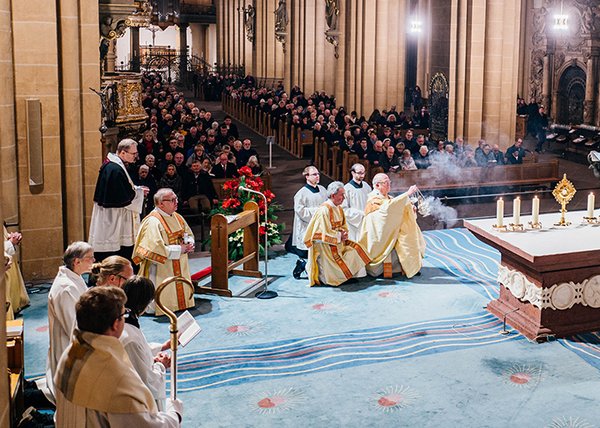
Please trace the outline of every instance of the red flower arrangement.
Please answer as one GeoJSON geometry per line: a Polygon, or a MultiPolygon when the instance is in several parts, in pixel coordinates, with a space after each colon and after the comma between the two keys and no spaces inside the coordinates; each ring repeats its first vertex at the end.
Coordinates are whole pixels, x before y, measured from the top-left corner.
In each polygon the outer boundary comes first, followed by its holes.
{"type": "MultiPolygon", "coordinates": [[[[281,235],[284,225],[279,225],[274,222],[277,218],[276,213],[280,207],[273,203],[275,195],[271,190],[265,189],[264,181],[259,177],[253,175],[250,167],[244,166],[238,170],[240,177],[226,181],[223,185],[226,197],[217,208],[212,211],[211,215],[217,214],[234,215],[241,212],[245,203],[252,200],[258,204],[261,221],[259,228],[259,235],[263,237],[266,233],[269,246],[282,243],[281,235]],[[263,198],[255,194],[247,192],[238,192],[240,185],[252,190],[258,191],[264,194],[267,200],[267,223],[263,221],[265,213],[265,203],[263,198]]],[[[229,259],[236,260],[243,256],[243,230],[241,229],[229,236],[229,259]]],[[[261,252],[264,251],[262,244],[264,240],[260,240],[261,246],[261,252]]]]}

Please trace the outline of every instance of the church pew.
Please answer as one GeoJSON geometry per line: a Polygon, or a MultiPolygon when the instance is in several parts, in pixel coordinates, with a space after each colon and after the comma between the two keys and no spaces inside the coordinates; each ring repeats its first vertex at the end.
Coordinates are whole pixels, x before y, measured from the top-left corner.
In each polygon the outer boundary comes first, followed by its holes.
{"type": "Polygon", "coordinates": [[[457,169],[448,173],[433,168],[411,171],[401,171],[389,174],[392,184],[392,191],[401,191],[407,189],[410,185],[415,184],[423,191],[454,190],[468,188],[515,186],[552,185],[560,180],[558,169],[558,159],[547,162],[541,162],[517,165],[506,165],[486,168],[478,167],[457,169]]]}

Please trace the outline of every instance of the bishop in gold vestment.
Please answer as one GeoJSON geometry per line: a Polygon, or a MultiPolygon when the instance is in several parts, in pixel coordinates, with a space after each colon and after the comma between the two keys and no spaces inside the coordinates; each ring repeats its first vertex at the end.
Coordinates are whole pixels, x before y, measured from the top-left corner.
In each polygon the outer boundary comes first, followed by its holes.
{"type": "Polygon", "coordinates": [[[390,181],[386,174],[377,174],[372,181],[375,189],[369,196],[365,210],[365,216],[362,226],[359,242],[367,251],[372,261],[367,266],[367,273],[372,276],[379,276],[383,273],[385,278],[391,278],[393,273],[403,272],[409,279],[420,271],[425,251],[425,242],[421,231],[416,221],[416,213],[408,197],[417,191],[416,186],[412,186],[408,191],[394,198],[389,197],[390,181]]]}
{"type": "MultiPolygon", "coordinates": [[[[139,275],[151,279],[157,288],[166,278],[173,276],[182,276],[190,281],[190,275],[188,261],[188,254],[194,250],[194,240],[193,233],[183,217],[176,212],[177,204],[177,197],[171,189],[161,189],[153,196],[156,208],[142,221],[133,252],[133,262],[140,265],[139,275]]],[[[194,306],[194,300],[188,288],[182,283],[178,282],[173,286],[168,286],[161,296],[161,301],[165,306],[173,311],[183,310],[194,306]]],[[[156,307],[156,315],[162,315],[162,311],[156,307]]],[[[149,312],[153,309],[151,305],[149,312]]]]}
{"type": "Polygon", "coordinates": [[[344,199],[345,190],[342,182],[333,182],[328,187],[327,192],[329,199],[319,207],[308,225],[304,238],[304,243],[309,249],[309,262],[308,269],[310,286],[318,284],[337,286],[358,275],[370,260],[364,249],[357,243],[348,239],[348,228],[343,210],[341,206],[344,199]]]}

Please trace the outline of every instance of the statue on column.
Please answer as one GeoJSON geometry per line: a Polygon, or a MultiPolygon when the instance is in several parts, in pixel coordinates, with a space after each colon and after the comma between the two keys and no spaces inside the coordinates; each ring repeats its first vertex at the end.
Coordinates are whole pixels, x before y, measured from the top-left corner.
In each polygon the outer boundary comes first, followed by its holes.
{"type": "Polygon", "coordinates": [[[287,7],[286,0],[279,0],[278,6],[274,12],[275,16],[275,36],[276,40],[282,43],[284,54],[286,50],[285,40],[287,33],[287,25],[289,21],[287,11],[287,7]]]}
{"type": "Polygon", "coordinates": [[[338,0],[325,0],[325,16],[328,29],[325,33],[327,42],[331,43],[334,47],[335,57],[338,58],[339,56],[338,50],[339,42],[339,38],[340,34],[338,30],[338,20],[340,11],[338,5],[338,0]]]}
{"type": "Polygon", "coordinates": [[[337,5],[337,0],[325,0],[326,10],[326,21],[330,31],[337,31],[338,25],[339,9],[337,5]]]}
{"type": "Polygon", "coordinates": [[[253,43],[255,38],[255,28],[256,12],[255,7],[251,4],[250,4],[242,10],[244,14],[244,24],[246,32],[246,37],[249,42],[253,43]]]}

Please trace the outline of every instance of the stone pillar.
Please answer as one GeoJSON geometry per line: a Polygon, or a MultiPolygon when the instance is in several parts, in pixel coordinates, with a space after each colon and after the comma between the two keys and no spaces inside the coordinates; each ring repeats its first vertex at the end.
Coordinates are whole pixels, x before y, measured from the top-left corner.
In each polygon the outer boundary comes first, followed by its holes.
{"type": "Polygon", "coordinates": [[[597,85],[597,69],[598,55],[594,52],[588,57],[586,75],[586,85],[584,105],[584,124],[595,125],[595,116],[594,108],[596,95],[595,93],[597,85]]]}
{"type": "MultiPolygon", "coordinates": [[[[0,218],[10,224],[19,223],[18,209],[19,211],[17,172],[17,154],[15,120],[15,99],[12,33],[10,0],[0,0],[0,28],[4,29],[0,34],[0,81],[0,94],[2,94],[2,101],[0,105],[0,148],[2,155],[2,165],[9,166],[0,169],[2,196],[0,203],[3,209],[3,217],[0,218]]],[[[0,299],[0,303],[6,301],[0,299]]]]}
{"type": "MultiPolygon", "coordinates": [[[[61,88],[60,95],[60,101],[62,105],[63,115],[60,119],[63,131],[61,142],[63,149],[65,201],[64,208],[64,219],[67,238],[69,242],[85,239],[84,234],[85,229],[83,211],[84,200],[83,195],[82,163],[83,153],[83,145],[73,143],[81,140],[82,136],[81,119],[80,113],[82,109],[80,95],[82,91],[79,75],[79,68],[81,63],[79,43],[80,43],[79,33],[78,0],[61,0],[59,23],[59,31],[62,37],[59,38],[59,58],[61,70],[59,76],[61,88]]],[[[95,89],[100,89],[98,85],[94,85],[95,89]]]]}
{"type": "Polygon", "coordinates": [[[140,70],[140,33],[139,27],[130,27],[130,68],[132,71],[139,72],[140,70]]]}
{"type": "Polygon", "coordinates": [[[117,57],[116,52],[116,39],[114,39],[109,41],[108,54],[107,52],[106,58],[106,62],[105,71],[110,73],[115,72],[116,60],[117,57]]]}
{"type": "Polygon", "coordinates": [[[546,112],[550,117],[552,108],[550,108],[552,99],[551,97],[552,89],[552,80],[553,54],[550,50],[543,59],[543,71],[542,94],[542,105],[546,107],[546,112]]]}
{"type": "Polygon", "coordinates": [[[187,36],[187,32],[188,24],[179,24],[179,35],[180,57],[180,69],[179,71],[180,81],[184,82],[187,77],[187,57],[188,51],[187,36]]]}
{"type": "MultiPolygon", "coordinates": [[[[0,81],[0,90],[3,95],[3,102],[0,106],[0,147],[0,164],[15,166],[15,143],[16,139],[14,123],[14,88],[12,83],[13,77],[12,46],[11,5],[11,0],[0,0],[0,26],[3,30],[0,34],[0,73],[3,77],[0,81]],[[12,160],[5,159],[5,154],[12,158],[12,160]]],[[[10,404],[9,394],[5,393],[10,390],[7,373],[7,347],[3,345],[0,349],[0,370],[3,374],[0,378],[0,391],[4,391],[0,396],[0,426],[11,426],[10,415],[10,404]]],[[[5,219],[7,215],[3,188],[7,187],[16,189],[16,167],[2,169],[2,182],[0,186],[0,219],[5,219]],[[9,172],[15,175],[15,179],[5,182],[4,172],[9,172]]],[[[0,269],[0,302],[6,302],[6,292],[4,263],[0,269]]],[[[3,326],[0,330],[0,343],[6,344],[6,330],[3,326]]],[[[0,325],[4,326],[6,319],[6,310],[0,310],[0,325]]],[[[18,219],[16,217],[17,209],[17,200],[16,195],[13,199],[14,221],[18,219]]]]}

